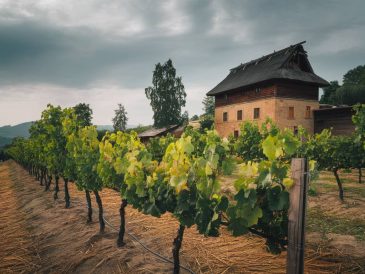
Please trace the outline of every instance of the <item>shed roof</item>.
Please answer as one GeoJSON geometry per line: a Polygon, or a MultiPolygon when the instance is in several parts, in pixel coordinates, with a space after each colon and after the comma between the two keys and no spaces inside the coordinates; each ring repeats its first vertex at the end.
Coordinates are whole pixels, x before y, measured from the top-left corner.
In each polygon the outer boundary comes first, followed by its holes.
{"type": "Polygon", "coordinates": [[[178,125],[173,125],[169,126],[161,128],[154,128],[154,127],[143,132],[139,134],[138,133],[138,137],[142,138],[155,137],[160,135],[168,131],[170,131],[178,127],[178,125]]]}
{"type": "Polygon", "coordinates": [[[335,107],[323,108],[312,110],[316,113],[326,113],[343,112],[354,112],[353,107],[351,106],[337,106],[335,107]]]}
{"type": "Polygon", "coordinates": [[[328,85],[328,82],[315,74],[308,60],[306,52],[302,45],[306,41],[302,42],[264,56],[246,63],[240,65],[231,69],[227,77],[211,90],[206,95],[215,95],[239,88],[274,79],[285,79],[298,81],[316,85],[320,87],[328,85]],[[297,57],[301,59],[301,67],[291,66],[290,61],[297,57]]]}

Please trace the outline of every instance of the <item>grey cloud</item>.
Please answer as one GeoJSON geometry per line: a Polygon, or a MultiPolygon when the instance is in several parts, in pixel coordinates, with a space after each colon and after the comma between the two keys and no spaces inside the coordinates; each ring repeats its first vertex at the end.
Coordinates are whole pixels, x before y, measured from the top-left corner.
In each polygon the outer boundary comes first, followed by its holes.
{"type": "Polygon", "coordinates": [[[45,84],[72,89],[92,90],[93,87],[113,85],[127,89],[139,90],[142,95],[145,87],[150,85],[155,64],[172,58],[178,74],[182,76],[190,99],[188,107],[191,114],[202,112],[200,102],[205,92],[216,85],[228,72],[229,68],[294,43],[307,40],[306,48],[316,73],[328,80],[341,80],[343,74],[349,69],[365,62],[365,18],[363,14],[365,4],[364,0],[355,0],[347,2],[337,0],[317,1],[313,0],[305,1],[274,0],[242,1],[235,0],[229,1],[210,0],[194,1],[110,1],[104,2],[89,0],[81,1],[66,0],[46,5],[42,2],[27,0],[20,1],[4,0],[0,5],[0,87],[8,86],[45,84]]]}

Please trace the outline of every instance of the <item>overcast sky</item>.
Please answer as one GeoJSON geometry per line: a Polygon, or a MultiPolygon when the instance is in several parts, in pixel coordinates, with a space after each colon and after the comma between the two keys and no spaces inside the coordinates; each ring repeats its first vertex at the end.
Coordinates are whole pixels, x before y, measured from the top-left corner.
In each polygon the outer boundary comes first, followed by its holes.
{"type": "Polygon", "coordinates": [[[84,102],[89,103],[94,111],[94,124],[110,124],[118,103],[124,104],[128,112],[129,124],[148,124],[152,122],[152,111],[143,90],[150,85],[155,64],[171,58],[184,84],[187,95],[186,109],[191,116],[202,112],[202,100],[205,94],[226,76],[230,68],[292,44],[307,40],[305,47],[315,72],[327,80],[341,80],[344,73],[352,68],[365,63],[365,0],[332,0],[293,1],[289,0],[221,1],[186,0],[169,1],[61,0],[0,0],[0,125],[13,124],[37,119],[48,102],[65,107],[84,102]]]}

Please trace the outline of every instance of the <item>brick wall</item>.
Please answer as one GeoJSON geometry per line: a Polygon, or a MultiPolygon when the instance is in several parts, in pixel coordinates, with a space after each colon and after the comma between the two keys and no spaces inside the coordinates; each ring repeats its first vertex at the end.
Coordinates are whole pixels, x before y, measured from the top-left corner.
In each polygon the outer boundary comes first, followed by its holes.
{"type": "Polygon", "coordinates": [[[312,111],[319,108],[318,97],[318,87],[287,81],[279,80],[273,84],[259,85],[253,88],[237,90],[215,96],[215,102],[216,106],[215,111],[215,126],[219,134],[225,137],[240,129],[240,124],[244,121],[256,121],[259,125],[269,117],[281,128],[288,128],[292,129],[300,125],[304,127],[312,134],[314,130],[314,123],[312,111]],[[253,119],[254,108],[260,108],[260,119],[253,119]],[[243,121],[237,121],[237,111],[242,109],[243,115],[243,121]],[[289,117],[289,107],[294,107],[294,118],[289,117]],[[224,123],[223,118],[224,111],[228,113],[228,120],[224,123]],[[306,118],[306,108],[310,106],[310,116],[306,118]]]}
{"type": "Polygon", "coordinates": [[[226,137],[231,134],[233,134],[235,130],[240,130],[240,124],[244,121],[253,121],[258,123],[259,125],[269,117],[281,128],[287,128],[294,129],[294,126],[300,125],[306,128],[309,132],[313,133],[313,115],[312,110],[319,108],[319,101],[299,99],[277,98],[271,98],[263,99],[247,102],[228,105],[224,106],[216,107],[215,112],[215,128],[222,137],[226,137]],[[258,119],[254,119],[254,108],[260,108],[260,116],[258,119]],[[237,121],[237,111],[242,109],[243,117],[243,121],[237,121]],[[292,120],[289,116],[289,107],[294,107],[294,117],[292,120]],[[308,105],[311,109],[310,113],[310,117],[306,117],[306,109],[308,105]],[[223,113],[228,112],[228,119],[225,123],[223,120],[223,113]]]}

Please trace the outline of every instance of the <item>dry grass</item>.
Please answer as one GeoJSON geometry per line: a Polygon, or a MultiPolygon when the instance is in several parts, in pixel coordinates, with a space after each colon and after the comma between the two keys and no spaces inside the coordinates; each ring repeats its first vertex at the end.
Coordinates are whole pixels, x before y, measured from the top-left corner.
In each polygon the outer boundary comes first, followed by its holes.
{"type": "Polygon", "coordinates": [[[2,164],[0,167],[0,243],[0,273],[12,273],[35,272],[40,266],[40,259],[37,254],[36,244],[33,243],[30,235],[25,226],[24,218],[24,214],[17,209],[13,186],[9,179],[10,179],[9,170],[2,164]]]}
{"type": "MultiPolygon", "coordinates": [[[[14,256],[21,256],[27,263],[19,264],[18,272],[32,272],[36,269],[40,272],[115,273],[172,273],[172,266],[162,261],[143,249],[138,243],[126,236],[126,246],[120,249],[116,247],[116,233],[107,227],[105,235],[98,235],[98,224],[95,220],[91,225],[86,225],[86,210],[84,193],[77,191],[74,185],[70,183],[70,190],[72,207],[65,210],[62,199],[54,203],[51,192],[45,193],[38,183],[14,162],[7,162],[0,165],[0,177],[8,181],[8,189],[0,192],[0,199],[4,200],[1,195],[8,195],[8,200],[13,199],[6,211],[8,215],[15,216],[13,222],[23,220],[24,233],[31,233],[30,246],[34,245],[38,247],[39,258],[33,254],[33,250],[23,255],[19,251],[15,250],[14,256]],[[16,185],[16,191],[11,191],[11,185],[16,185]],[[9,214],[11,210],[21,215],[9,214]],[[26,213],[26,217],[20,214],[26,213]],[[34,267],[33,271],[30,266],[34,267]]],[[[208,238],[198,234],[197,230],[193,227],[186,230],[181,253],[181,262],[197,273],[285,273],[286,261],[286,252],[276,256],[268,253],[265,248],[264,240],[251,234],[243,237],[233,237],[225,229],[221,229],[221,236],[216,238],[208,238]]],[[[145,245],[166,257],[171,258],[172,242],[177,232],[178,224],[172,215],[166,214],[160,218],[156,218],[145,215],[128,206],[126,220],[127,231],[138,237],[145,245]]],[[[331,273],[356,272],[361,273],[361,267],[347,256],[326,247],[317,242],[310,242],[308,246],[305,261],[306,273],[331,273]]],[[[105,216],[114,226],[118,228],[120,199],[119,194],[112,190],[102,190],[101,195],[105,210],[105,216]]],[[[7,240],[2,246],[11,247],[13,242],[7,240]]],[[[9,231],[8,238],[20,232],[9,231]]],[[[97,211],[94,207],[94,219],[97,220],[97,211]]],[[[6,225],[12,222],[9,218],[5,220],[6,225]]],[[[15,258],[12,262],[16,263],[15,258]]]]}

